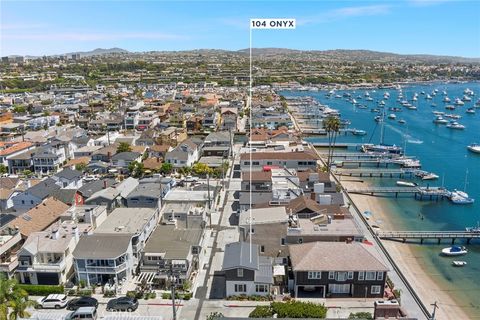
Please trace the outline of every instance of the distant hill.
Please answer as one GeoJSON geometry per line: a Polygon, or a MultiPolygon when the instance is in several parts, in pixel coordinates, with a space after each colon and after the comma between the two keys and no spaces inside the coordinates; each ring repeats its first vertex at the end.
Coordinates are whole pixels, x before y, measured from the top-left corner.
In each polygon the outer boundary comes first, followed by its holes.
{"type": "Polygon", "coordinates": [[[92,56],[109,54],[116,53],[130,53],[130,52],[124,49],[118,48],[102,49],[104,48],[98,48],[90,51],[76,52],[67,53],[63,54],[69,56],[75,54],[80,54],[81,57],[87,57],[92,56]]]}
{"type": "MultiPolygon", "coordinates": [[[[343,61],[376,62],[424,62],[447,63],[480,63],[480,58],[469,58],[454,56],[446,56],[422,54],[398,54],[386,52],[382,52],[367,50],[348,50],[344,49],[328,50],[299,50],[280,48],[252,48],[252,54],[255,56],[268,56],[279,55],[277,56],[287,55],[308,56],[316,58],[343,61]]],[[[242,54],[249,54],[249,48],[236,51],[242,54]]]]}

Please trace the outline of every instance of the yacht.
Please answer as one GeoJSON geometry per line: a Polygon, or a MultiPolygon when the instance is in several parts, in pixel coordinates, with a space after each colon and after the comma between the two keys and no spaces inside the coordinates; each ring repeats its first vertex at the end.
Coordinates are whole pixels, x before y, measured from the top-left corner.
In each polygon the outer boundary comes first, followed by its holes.
{"type": "Polygon", "coordinates": [[[436,116],[440,115],[444,115],[445,113],[441,111],[433,111],[433,114],[437,115],[436,116]]]}
{"type": "Polygon", "coordinates": [[[454,246],[450,247],[442,249],[442,254],[448,256],[455,256],[464,255],[469,252],[468,251],[464,246],[454,246]]]}
{"type": "Polygon", "coordinates": [[[453,261],[452,264],[453,266],[458,267],[462,267],[468,264],[467,263],[466,261],[453,261]]]}
{"type": "Polygon", "coordinates": [[[395,154],[399,155],[403,154],[403,149],[400,147],[395,145],[391,145],[377,144],[378,145],[372,144],[363,144],[361,148],[363,152],[367,153],[371,152],[376,153],[391,154],[395,154]]]}
{"type": "Polygon", "coordinates": [[[379,102],[380,107],[381,106],[385,106],[385,100],[384,102],[383,100],[379,102]]]}
{"type": "Polygon", "coordinates": [[[353,129],[352,130],[352,134],[355,135],[359,136],[363,136],[367,134],[365,130],[353,129]]]}
{"type": "Polygon", "coordinates": [[[404,119],[400,119],[398,122],[398,123],[403,124],[407,123],[406,122],[404,119]]]}
{"type": "Polygon", "coordinates": [[[451,101],[451,99],[447,96],[446,95],[442,101],[446,103],[452,102],[451,101]]]}
{"type": "Polygon", "coordinates": [[[448,114],[444,115],[445,118],[456,119],[460,119],[461,117],[460,115],[454,114],[448,114]]]}
{"type": "Polygon", "coordinates": [[[464,103],[461,99],[457,98],[455,100],[455,105],[462,106],[464,105],[464,103]]]}
{"type": "Polygon", "coordinates": [[[368,97],[367,96],[366,101],[373,101],[373,98],[372,97],[368,97]]]}
{"type": "Polygon", "coordinates": [[[447,94],[446,90],[445,90],[441,93],[445,96],[447,95],[447,94]]]}
{"type": "Polygon", "coordinates": [[[467,87],[464,91],[465,96],[466,95],[471,95],[469,96],[474,95],[474,92],[468,88],[467,87]]]}
{"type": "Polygon", "coordinates": [[[369,97],[370,95],[368,91],[367,90],[364,94],[365,97],[369,97]]]}
{"type": "Polygon", "coordinates": [[[445,105],[445,109],[450,110],[454,110],[457,108],[455,106],[451,105],[447,105],[446,107],[445,105]]]}
{"type": "Polygon", "coordinates": [[[446,127],[452,129],[461,130],[465,129],[465,126],[455,121],[451,121],[446,127]]]}
{"type": "Polygon", "coordinates": [[[448,122],[448,120],[444,119],[441,115],[437,115],[435,119],[432,121],[436,124],[447,124],[448,122]]]}
{"type": "Polygon", "coordinates": [[[429,94],[427,94],[425,99],[430,100],[432,99],[432,96],[429,94]]]}
{"type": "Polygon", "coordinates": [[[466,111],[466,113],[471,114],[475,114],[476,113],[475,108],[471,107],[473,108],[468,108],[466,111]]]}
{"type": "Polygon", "coordinates": [[[468,146],[467,147],[468,150],[474,153],[480,153],[480,144],[478,143],[473,143],[468,146]]]}
{"type": "Polygon", "coordinates": [[[472,101],[471,97],[470,97],[466,95],[464,95],[462,99],[462,101],[467,102],[472,101]]]}
{"type": "Polygon", "coordinates": [[[389,115],[388,118],[394,120],[396,119],[396,115],[392,113],[392,114],[389,115]]]}
{"type": "Polygon", "coordinates": [[[423,180],[434,180],[439,178],[439,176],[433,173],[427,172],[428,171],[417,170],[415,174],[415,176],[420,178],[423,180]]]}
{"type": "Polygon", "coordinates": [[[466,192],[462,191],[455,190],[451,193],[450,198],[450,200],[455,204],[473,204],[475,200],[474,199],[469,197],[469,196],[466,192]]]}

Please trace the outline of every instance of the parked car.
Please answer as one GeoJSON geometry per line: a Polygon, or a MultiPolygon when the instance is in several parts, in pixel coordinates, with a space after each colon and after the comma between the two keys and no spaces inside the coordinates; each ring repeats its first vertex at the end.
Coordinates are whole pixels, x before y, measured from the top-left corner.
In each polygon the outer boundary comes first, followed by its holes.
{"type": "Polygon", "coordinates": [[[98,307],[98,303],[97,299],[90,297],[79,297],[81,298],[76,298],[69,301],[67,305],[67,309],[70,310],[76,310],[81,307],[92,307],[96,308],[98,307]]]}
{"type": "Polygon", "coordinates": [[[96,308],[94,307],[81,307],[76,310],[68,314],[65,318],[65,320],[95,320],[97,319],[97,315],[96,308]]]}
{"type": "Polygon", "coordinates": [[[50,294],[50,295],[40,298],[37,301],[36,308],[53,308],[58,309],[63,308],[67,305],[68,301],[67,300],[67,296],[63,294],[50,294]]]}
{"type": "Polygon", "coordinates": [[[126,311],[130,312],[135,311],[138,307],[138,301],[136,298],[126,297],[120,297],[118,298],[109,300],[107,304],[106,310],[109,311],[126,311]]]}

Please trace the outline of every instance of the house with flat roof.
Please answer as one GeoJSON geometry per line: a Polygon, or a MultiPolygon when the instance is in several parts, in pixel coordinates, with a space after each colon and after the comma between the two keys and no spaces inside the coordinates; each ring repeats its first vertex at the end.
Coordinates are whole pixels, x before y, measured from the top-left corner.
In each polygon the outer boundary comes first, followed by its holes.
{"type": "Polygon", "coordinates": [[[309,150],[303,150],[305,151],[287,152],[276,152],[268,151],[270,152],[256,151],[251,153],[247,152],[240,155],[240,165],[242,171],[259,171],[263,170],[265,166],[273,166],[281,168],[293,169],[298,171],[317,170],[317,162],[319,159],[315,153],[309,150]]]}
{"type": "Polygon", "coordinates": [[[295,297],[302,297],[305,291],[308,291],[308,296],[312,296],[312,291],[315,291],[318,297],[382,298],[383,297],[388,268],[384,261],[382,261],[373,245],[356,242],[349,243],[341,242],[312,242],[289,246],[291,266],[293,272],[295,297]]]}
{"type": "Polygon", "coordinates": [[[193,272],[199,269],[201,259],[203,252],[202,248],[205,240],[203,229],[184,229],[178,228],[173,225],[159,225],[149,238],[143,252],[140,270],[144,275],[139,277],[145,277],[156,286],[160,288],[165,288],[168,284],[168,277],[170,269],[178,275],[177,284],[181,284],[185,281],[191,279],[193,272]]]}

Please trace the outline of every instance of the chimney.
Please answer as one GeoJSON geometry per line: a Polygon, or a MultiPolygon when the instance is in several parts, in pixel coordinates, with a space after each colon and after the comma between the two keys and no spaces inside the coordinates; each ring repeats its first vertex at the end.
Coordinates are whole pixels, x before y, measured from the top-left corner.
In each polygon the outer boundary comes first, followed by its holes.
{"type": "Polygon", "coordinates": [[[107,187],[107,182],[105,179],[103,182],[103,189],[106,189],[107,187]]]}
{"type": "Polygon", "coordinates": [[[78,243],[79,239],[79,231],[77,225],[73,225],[75,226],[72,226],[72,233],[75,239],[75,242],[78,243]]]}
{"type": "Polygon", "coordinates": [[[59,229],[56,227],[53,229],[52,230],[51,238],[54,240],[58,240],[59,236],[59,229]]]}

